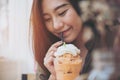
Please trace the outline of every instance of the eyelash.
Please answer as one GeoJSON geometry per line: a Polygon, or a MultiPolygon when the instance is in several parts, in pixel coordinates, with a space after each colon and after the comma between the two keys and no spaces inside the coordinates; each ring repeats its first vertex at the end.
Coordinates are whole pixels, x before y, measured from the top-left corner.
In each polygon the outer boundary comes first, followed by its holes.
{"type": "Polygon", "coordinates": [[[45,22],[50,22],[51,20],[51,18],[47,18],[49,19],[45,19],[45,22]]]}
{"type": "Polygon", "coordinates": [[[60,16],[64,16],[66,14],[67,10],[63,11],[64,12],[57,14],[60,16]]]}
{"type": "MultiPolygon", "coordinates": [[[[66,13],[68,9],[64,11],[63,12],[58,14],[60,16],[64,16],[66,13]]],[[[49,18],[44,20],[47,22],[50,22],[51,20],[51,18],[49,18]]]]}

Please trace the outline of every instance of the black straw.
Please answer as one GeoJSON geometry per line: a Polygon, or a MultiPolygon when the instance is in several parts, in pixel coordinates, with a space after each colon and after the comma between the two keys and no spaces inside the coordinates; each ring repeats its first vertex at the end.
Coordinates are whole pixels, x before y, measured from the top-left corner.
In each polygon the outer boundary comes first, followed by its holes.
{"type": "Polygon", "coordinates": [[[60,37],[62,41],[63,42],[64,42],[63,33],[60,33],[60,37]]]}

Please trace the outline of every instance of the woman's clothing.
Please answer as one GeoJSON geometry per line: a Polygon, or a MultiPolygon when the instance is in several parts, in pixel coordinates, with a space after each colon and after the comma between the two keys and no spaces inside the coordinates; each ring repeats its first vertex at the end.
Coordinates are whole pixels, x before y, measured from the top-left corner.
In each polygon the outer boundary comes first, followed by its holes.
{"type": "Polygon", "coordinates": [[[84,65],[82,70],[81,73],[82,74],[88,73],[91,69],[91,61],[92,61],[90,53],[88,53],[86,57],[84,65]]]}
{"type": "Polygon", "coordinates": [[[92,51],[95,45],[95,40],[93,39],[94,40],[90,40],[90,41],[85,44],[87,45],[85,45],[88,50],[87,56],[86,56],[84,65],[82,70],[80,74],[84,74],[88,73],[91,69],[92,56],[92,51]]]}
{"type": "Polygon", "coordinates": [[[36,80],[48,80],[48,77],[46,75],[44,70],[38,65],[37,64],[37,69],[36,76],[36,80]]]}

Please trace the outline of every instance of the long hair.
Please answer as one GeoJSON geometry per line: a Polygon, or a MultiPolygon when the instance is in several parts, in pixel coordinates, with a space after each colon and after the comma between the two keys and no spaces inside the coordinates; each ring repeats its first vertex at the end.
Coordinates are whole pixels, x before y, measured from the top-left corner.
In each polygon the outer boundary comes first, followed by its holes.
{"type": "MultiPolygon", "coordinates": [[[[31,13],[30,20],[31,18],[30,23],[31,24],[33,25],[31,25],[32,35],[33,49],[35,57],[35,59],[43,70],[49,75],[49,72],[45,67],[43,63],[43,61],[47,51],[51,45],[55,42],[59,40],[56,36],[53,35],[47,30],[43,21],[42,10],[41,6],[42,2],[42,0],[33,0],[33,3],[31,13]]],[[[79,4],[76,2],[80,0],[70,0],[72,5],[74,5],[72,6],[77,9],[74,10],[78,10],[78,7],[76,8],[76,7],[75,3],[79,4]]],[[[80,11],[76,11],[78,12],[80,11]]]]}
{"type": "Polygon", "coordinates": [[[35,54],[34,53],[35,57],[36,60],[40,66],[46,73],[47,75],[48,72],[44,65],[43,64],[43,60],[48,49],[53,42],[57,40],[55,36],[54,39],[53,39],[53,35],[48,32],[45,28],[44,24],[43,23],[42,14],[41,10],[42,12],[41,8],[40,3],[41,5],[41,0],[34,0],[33,3],[31,14],[31,22],[32,26],[31,24],[32,33],[32,37],[33,41],[32,39],[33,45],[33,49],[35,50],[33,50],[35,54]],[[53,40],[51,40],[52,38],[53,40]]]}

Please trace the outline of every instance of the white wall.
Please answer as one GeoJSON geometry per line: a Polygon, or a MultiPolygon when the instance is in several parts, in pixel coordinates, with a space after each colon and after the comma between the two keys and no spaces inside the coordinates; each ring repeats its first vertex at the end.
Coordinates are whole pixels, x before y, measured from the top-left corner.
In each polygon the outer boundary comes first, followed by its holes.
{"type": "Polygon", "coordinates": [[[28,30],[29,26],[29,20],[30,12],[32,1],[33,0],[9,0],[9,45],[8,52],[7,56],[12,59],[15,60],[20,61],[21,63],[21,72],[24,73],[34,73],[34,59],[32,51],[29,44],[29,33],[28,35],[29,29],[28,30]]]}

